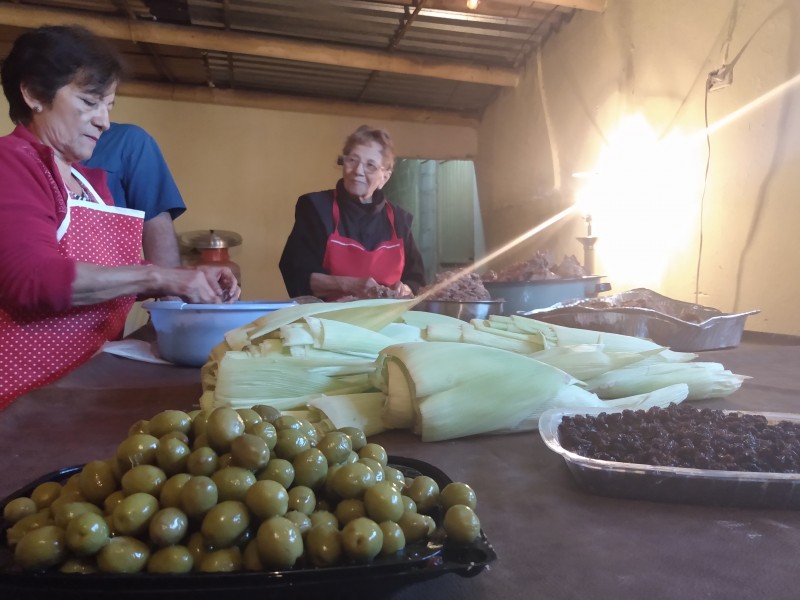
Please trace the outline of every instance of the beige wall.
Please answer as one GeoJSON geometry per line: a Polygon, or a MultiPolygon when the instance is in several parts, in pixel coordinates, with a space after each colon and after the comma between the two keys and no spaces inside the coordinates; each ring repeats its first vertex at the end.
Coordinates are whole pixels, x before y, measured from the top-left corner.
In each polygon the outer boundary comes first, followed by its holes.
{"type": "MultiPolygon", "coordinates": [[[[244,237],[242,246],[232,249],[230,257],[242,267],[243,298],[251,300],[284,299],[287,295],[277,265],[284,244],[293,222],[295,200],[304,193],[333,187],[341,172],[335,162],[346,136],[365,121],[372,125],[385,127],[392,133],[398,156],[414,158],[472,158],[477,150],[477,132],[471,128],[373,120],[119,97],[111,117],[116,121],[135,123],[147,129],[159,143],[188,206],[188,211],[175,222],[177,232],[210,228],[236,231],[244,237]]],[[[0,135],[9,132],[13,127],[5,118],[0,135]]],[[[3,102],[0,110],[7,114],[7,105],[3,102]]]]}
{"type": "MultiPolygon", "coordinates": [[[[747,320],[747,329],[800,335],[800,318],[796,304],[800,289],[794,261],[800,254],[800,202],[800,91],[796,83],[712,133],[708,181],[703,199],[703,185],[708,153],[704,131],[704,92],[708,72],[733,59],[753,36],[735,66],[732,86],[708,94],[708,116],[712,124],[753,102],[800,73],[800,2],[771,0],[661,0],[610,0],[604,14],[580,13],[529,62],[519,88],[505,91],[485,114],[480,131],[477,166],[480,196],[490,250],[572,203],[583,188],[594,203],[597,273],[606,274],[615,292],[645,286],[675,298],[710,305],[725,311],[762,310],[747,320]],[[620,124],[637,113],[659,144],[642,144],[626,157],[624,150],[637,141],[619,142],[620,124]],[[597,170],[601,172],[588,181],[573,178],[571,173],[597,170]],[[621,170],[623,180],[610,184],[604,174],[621,170]]],[[[581,245],[573,238],[586,232],[580,217],[572,216],[551,234],[531,241],[526,252],[536,248],[582,256],[581,245]]]]}

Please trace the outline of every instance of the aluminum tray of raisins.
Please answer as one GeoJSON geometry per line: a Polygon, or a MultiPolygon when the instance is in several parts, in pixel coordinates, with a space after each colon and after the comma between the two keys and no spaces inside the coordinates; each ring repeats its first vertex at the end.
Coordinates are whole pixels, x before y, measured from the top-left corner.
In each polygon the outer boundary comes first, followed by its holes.
{"type": "MultiPolygon", "coordinates": [[[[321,568],[299,565],[294,568],[275,571],[220,573],[160,574],[141,573],[135,574],[66,574],[55,571],[25,573],[13,564],[13,557],[5,542],[8,524],[0,517],[0,598],[14,599],[51,597],[76,599],[95,598],[166,598],[207,599],[220,600],[224,598],[281,600],[286,599],[352,599],[386,598],[404,587],[450,574],[471,577],[480,573],[498,557],[483,531],[473,543],[464,544],[445,541],[409,544],[399,555],[379,557],[369,564],[344,564],[340,566],[321,568]]],[[[443,471],[426,462],[405,457],[389,456],[389,463],[408,476],[429,475],[441,488],[452,481],[443,471]]],[[[29,495],[36,486],[47,481],[63,481],[81,470],[79,465],[44,475],[0,501],[0,516],[5,505],[16,497],[29,495]]],[[[439,525],[443,516],[438,513],[433,515],[439,525]]]]}
{"type": "MultiPolygon", "coordinates": [[[[542,414],[539,423],[540,436],[549,448],[562,456],[576,481],[587,490],[600,495],[663,502],[751,508],[800,509],[800,472],[770,472],[746,470],[724,470],[717,468],[693,468],[590,458],[565,448],[558,430],[563,418],[584,415],[590,417],[618,411],[598,409],[567,410],[553,409],[542,414]]],[[[764,417],[769,425],[780,425],[790,432],[785,434],[788,442],[796,448],[800,448],[800,439],[794,430],[800,431],[800,414],[739,411],[719,411],[726,415],[751,415],[764,417]]],[[[774,463],[790,455],[797,459],[800,452],[784,446],[781,456],[770,456],[764,459],[774,463]]]]}

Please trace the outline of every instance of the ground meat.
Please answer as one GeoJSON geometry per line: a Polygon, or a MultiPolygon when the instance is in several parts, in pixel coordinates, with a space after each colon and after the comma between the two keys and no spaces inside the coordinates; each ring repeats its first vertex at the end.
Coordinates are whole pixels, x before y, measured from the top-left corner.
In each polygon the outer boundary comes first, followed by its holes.
{"type": "Polygon", "coordinates": [[[489,270],[484,275],[482,280],[490,282],[521,282],[545,280],[552,279],[581,277],[585,275],[585,271],[574,256],[565,257],[560,265],[555,265],[551,259],[549,252],[537,251],[532,259],[515,263],[499,271],[489,270]]]}
{"type": "Polygon", "coordinates": [[[459,271],[445,271],[436,275],[433,283],[421,289],[418,295],[422,295],[433,290],[433,294],[427,297],[428,300],[465,302],[470,301],[483,301],[491,299],[491,295],[485,287],[479,275],[473,272],[466,275],[459,275],[459,271]],[[440,287],[443,283],[452,280],[448,285],[440,287]]]}
{"type": "Polygon", "coordinates": [[[764,416],[730,413],[706,408],[699,409],[686,405],[671,404],[667,407],[616,413],[602,413],[596,416],[583,415],[565,416],[558,428],[560,444],[566,449],[592,459],[652,465],[733,471],[792,473],[800,473],[800,425],[786,421],[770,425],[764,416]]]}

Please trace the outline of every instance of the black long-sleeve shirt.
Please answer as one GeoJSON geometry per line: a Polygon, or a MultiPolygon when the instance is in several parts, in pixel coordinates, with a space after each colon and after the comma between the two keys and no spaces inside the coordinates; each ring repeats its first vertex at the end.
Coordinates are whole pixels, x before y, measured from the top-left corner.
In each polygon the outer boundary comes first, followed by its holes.
{"type": "MultiPolygon", "coordinates": [[[[288,294],[292,297],[313,294],[310,287],[310,278],[313,273],[328,273],[322,266],[328,238],[333,231],[333,209],[334,189],[302,195],[297,201],[295,209],[295,223],[284,248],[279,264],[288,294]]],[[[363,204],[345,190],[341,179],[336,187],[340,212],[338,233],[361,243],[367,251],[373,250],[381,243],[392,239],[392,230],[386,211],[387,200],[379,189],[374,193],[372,203],[363,204]]],[[[392,203],[397,235],[404,243],[405,263],[401,281],[410,287],[415,294],[425,283],[423,260],[412,235],[411,228],[413,215],[392,203]]]]}

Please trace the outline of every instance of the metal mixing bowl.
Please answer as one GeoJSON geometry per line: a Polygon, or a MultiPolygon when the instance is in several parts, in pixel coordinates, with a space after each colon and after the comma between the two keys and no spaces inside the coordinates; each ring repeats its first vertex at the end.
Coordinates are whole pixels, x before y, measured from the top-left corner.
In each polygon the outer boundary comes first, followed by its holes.
{"type": "Polygon", "coordinates": [[[491,315],[503,315],[504,300],[468,301],[454,301],[424,300],[415,306],[415,310],[423,311],[446,315],[466,321],[473,319],[486,319],[491,315]]]}

